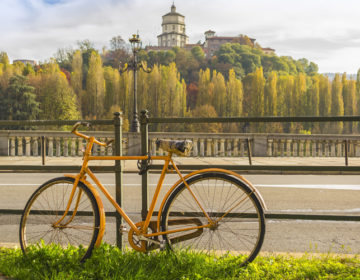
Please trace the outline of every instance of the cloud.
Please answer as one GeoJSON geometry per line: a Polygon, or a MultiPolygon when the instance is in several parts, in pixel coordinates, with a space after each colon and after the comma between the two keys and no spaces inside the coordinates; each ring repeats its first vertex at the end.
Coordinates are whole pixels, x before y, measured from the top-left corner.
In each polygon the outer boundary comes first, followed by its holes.
{"type": "MultiPolygon", "coordinates": [[[[228,0],[220,2],[216,0],[176,0],[177,11],[185,16],[187,34],[191,44],[204,39],[204,32],[209,29],[216,31],[218,35],[234,36],[244,34],[256,39],[262,46],[275,48],[279,55],[293,55],[297,58],[305,57],[319,64],[320,71],[330,72],[340,68],[352,61],[351,71],[360,65],[360,54],[354,51],[360,45],[360,32],[358,28],[358,14],[360,2],[353,0],[307,0],[299,1],[277,0],[228,0]],[[338,58],[340,54],[343,58],[344,64],[338,58]]],[[[24,58],[43,60],[48,59],[60,48],[76,45],[76,41],[87,39],[95,43],[98,49],[107,44],[113,36],[121,35],[126,41],[134,33],[139,32],[144,44],[157,45],[157,37],[161,32],[161,16],[170,11],[171,1],[157,0],[148,1],[142,0],[0,0],[0,33],[3,37],[0,41],[0,51],[7,51],[11,59],[24,58]]]]}

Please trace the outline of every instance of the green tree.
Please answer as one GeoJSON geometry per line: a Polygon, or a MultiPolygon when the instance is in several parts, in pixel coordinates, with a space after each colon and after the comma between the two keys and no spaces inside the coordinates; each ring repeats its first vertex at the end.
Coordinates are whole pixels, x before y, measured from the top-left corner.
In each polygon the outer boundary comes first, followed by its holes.
{"type": "Polygon", "coordinates": [[[0,101],[0,118],[3,120],[36,120],[40,112],[39,104],[36,100],[36,96],[34,93],[34,87],[27,85],[27,78],[20,75],[16,75],[10,78],[10,79],[8,88],[3,92],[0,101]]]}
{"type": "Polygon", "coordinates": [[[205,58],[205,54],[202,48],[198,46],[197,46],[193,48],[192,47],[191,52],[193,56],[198,62],[203,63],[205,58]]]}

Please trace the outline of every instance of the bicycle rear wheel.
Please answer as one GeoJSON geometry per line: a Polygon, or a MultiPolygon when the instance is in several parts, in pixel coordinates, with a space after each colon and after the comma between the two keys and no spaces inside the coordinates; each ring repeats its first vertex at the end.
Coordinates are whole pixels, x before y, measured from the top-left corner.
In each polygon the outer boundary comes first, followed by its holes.
{"type": "Polygon", "coordinates": [[[83,261],[90,256],[95,244],[99,232],[100,222],[100,216],[98,206],[95,197],[86,185],[81,182],[78,183],[69,211],[63,220],[58,226],[54,225],[63,215],[66,209],[74,183],[74,178],[60,177],[48,181],[38,188],[29,199],[22,214],[20,225],[20,244],[23,252],[26,253],[27,248],[31,245],[37,244],[38,246],[56,244],[66,248],[70,246],[81,247],[79,251],[79,260],[83,261]]]}
{"type": "Polygon", "coordinates": [[[162,231],[169,231],[193,227],[199,227],[196,229],[166,234],[163,237],[167,245],[173,249],[184,249],[197,252],[203,252],[214,255],[216,257],[228,253],[239,256],[239,263],[242,265],[252,261],[260,251],[264,239],[265,231],[265,222],[263,209],[257,197],[251,188],[238,178],[219,172],[204,172],[204,173],[188,178],[187,183],[197,199],[207,213],[211,220],[215,222],[212,226],[209,226],[209,221],[184,183],[180,184],[169,196],[163,210],[161,224],[162,231]]]}

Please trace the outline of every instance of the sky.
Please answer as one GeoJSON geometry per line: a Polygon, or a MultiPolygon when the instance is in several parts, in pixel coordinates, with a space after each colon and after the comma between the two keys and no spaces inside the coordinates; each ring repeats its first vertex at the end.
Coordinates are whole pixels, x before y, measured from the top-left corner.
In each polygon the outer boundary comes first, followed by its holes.
{"type": "MultiPolygon", "coordinates": [[[[235,36],[243,34],[255,39],[263,47],[272,47],[279,56],[291,56],[295,59],[305,58],[318,64],[320,73],[335,72],[353,74],[360,68],[360,0],[243,0],[175,0],[176,11],[185,16],[186,33],[189,37],[189,43],[204,42],[204,32],[211,29],[219,36],[235,36]]],[[[119,35],[127,41],[134,33],[138,32],[144,45],[157,45],[157,36],[161,34],[162,16],[170,11],[173,0],[4,0],[0,0],[0,51],[5,51],[11,59],[32,59],[43,62],[50,59],[61,48],[76,47],[76,42],[87,39],[94,43],[97,48],[109,47],[109,42],[112,37],[119,35]]]]}

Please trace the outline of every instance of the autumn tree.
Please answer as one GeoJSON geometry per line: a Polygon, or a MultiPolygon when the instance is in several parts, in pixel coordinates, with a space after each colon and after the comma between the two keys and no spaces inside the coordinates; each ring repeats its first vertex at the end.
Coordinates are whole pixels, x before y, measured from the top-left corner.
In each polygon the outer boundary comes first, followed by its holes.
{"type": "MultiPolygon", "coordinates": [[[[216,117],[218,116],[214,107],[208,104],[207,104],[196,107],[192,112],[191,110],[191,117],[198,118],[211,118],[216,117]]],[[[200,132],[217,133],[222,131],[221,124],[217,123],[203,123],[199,124],[192,124],[191,127],[191,131],[196,132],[200,132]]]]}
{"type": "Polygon", "coordinates": [[[3,52],[0,52],[0,87],[4,90],[6,90],[9,84],[10,80],[10,79],[13,75],[13,67],[10,63],[7,53],[3,52]]]}
{"type": "MultiPolygon", "coordinates": [[[[248,74],[243,80],[244,90],[244,109],[248,116],[264,116],[264,89],[265,79],[263,75],[263,71],[261,67],[253,73],[248,74]]],[[[263,125],[257,123],[252,125],[250,130],[254,132],[259,132],[263,127],[263,125]]]]}
{"type": "Polygon", "coordinates": [[[104,107],[104,111],[105,113],[110,111],[110,108],[114,105],[120,105],[119,99],[120,91],[120,75],[118,70],[113,68],[109,66],[105,67],[104,68],[104,76],[105,86],[104,107]]]}
{"type": "Polygon", "coordinates": [[[214,84],[211,82],[210,69],[207,68],[206,70],[200,70],[199,74],[198,87],[198,94],[196,102],[196,107],[208,104],[213,104],[212,99],[213,101],[214,84]]]}
{"type": "Polygon", "coordinates": [[[224,77],[221,73],[217,73],[214,69],[212,77],[212,83],[214,86],[212,105],[215,109],[217,112],[218,116],[225,116],[227,115],[226,108],[226,103],[227,105],[226,98],[226,86],[224,77]]]}
{"type": "Polygon", "coordinates": [[[122,37],[118,35],[118,36],[113,37],[110,41],[110,50],[105,52],[103,56],[104,65],[106,66],[110,66],[116,69],[118,69],[121,64],[124,63],[129,60],[129,52],[127,51],[125,42],[122,37]]]}
{"type": "Polygon", "coordinates": [[[82,106],[84,116],[99,118],[103,115],[104,109],[105,85],[101,58],[99,54],[93,51],[90,58],[89,65],[89,69],[87,74],[86,85],[86,94],[82,97],[83,103],[82,101],[82,106]]]}
{"type": "Polygon", "coordinates": [[[78,95],[76,96],[80,97],[82,93],[83,70],[83,64],[82,55],[79,49],[74,54],[72,59],[71,68],[71,87],[72,85],[74,92],[78,95]]]}
{"type": "MultiPolygon", "coordinates": [[[[356,115],[357,113],[357,108],[356,87],[356,81],[354,80],[346,80],[346,74],[344,74],[343,77],[342,81],[343,85],[343,93],[344,111],[344,115],[349,116],[356,115]]],[[[352,133],[357,132],[356,126],[355,123],[351,122],[345,122],[344,125],[344,133],[352,133]]]]}
{"type": "Polygon", "coordinates": [[[227,90],[226,97],[226,116],[233,116],[231,117],[241,116],[243,113],[243,86],[241,80],[236,78],[235,72],[232,68],[229,72],[229,78],[227,82],[226,89],[227,90]]]}
{"type": "MultiPolygon", "coordinates": [[[[331,115],[334,116],[343,116],[344,112],[344,104],[343,100],[342,91],[343,87],[341,78],[339,74],[336,74],[334,80],[332,81],[331,96],[332,94],[331,115]]],[[[331,126],[331,132],[339,134],[342,133],[343,127],[343,123],[341,122],[333,122],[331,126]]]]}

